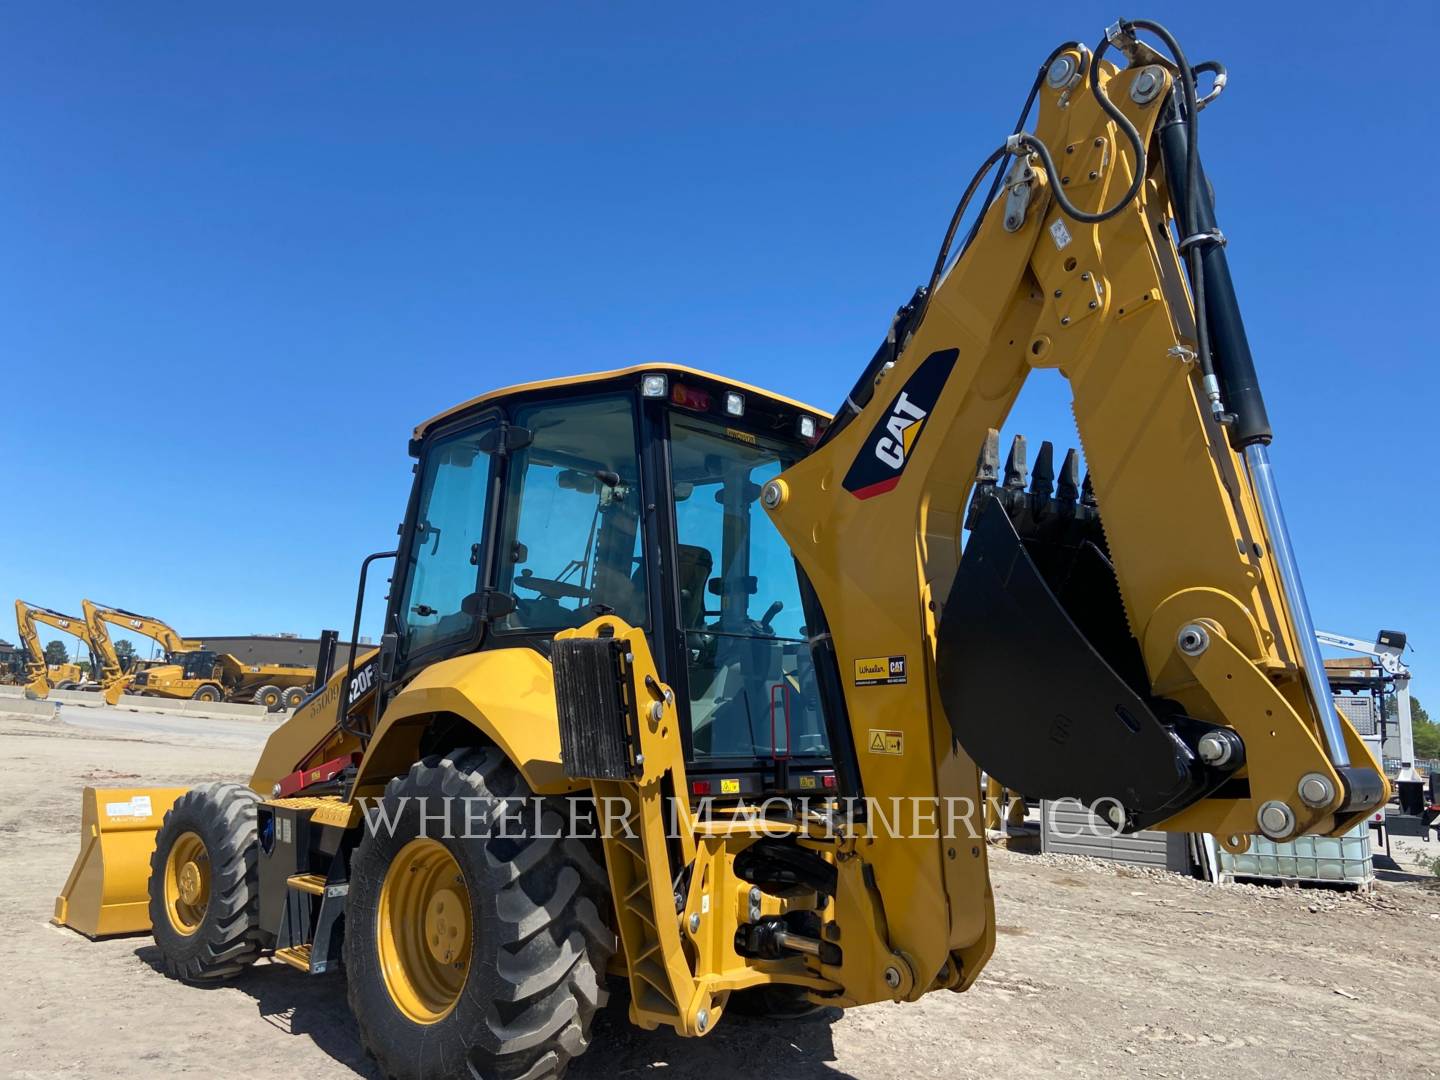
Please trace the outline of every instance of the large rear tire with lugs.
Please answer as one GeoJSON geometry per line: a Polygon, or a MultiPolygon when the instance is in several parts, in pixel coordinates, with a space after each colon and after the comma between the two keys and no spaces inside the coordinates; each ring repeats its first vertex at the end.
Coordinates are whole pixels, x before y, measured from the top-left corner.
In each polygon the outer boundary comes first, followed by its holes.
{"type": "Polygon", "coordinates": [[[253,695],[253,702],[263,707],[268,711],[273,712],[280,710],[283,706],[283,693],[280,687],[271,684],[267,684],[258,688],[253,695]]]}
{"type": "Polygon", "coordinates": [[[562,798],[536,799],[512,763],[496,749],[484,746],[427,758],[390,783],[352,858],[344,944],[349,1000],[364,1046],[391,1080],[503,1077],[554,1080],[588,1045],[591,1019],[604,1000],[604,970],[616,943],[608,924],[608,885],[600,857],[589,841],[566,836],[567,806],[562,798]],[[370,827],[383,819],[395,827],[370,827]]]}
{"type": "Polygon", "coordinates": [[[259,925],[257,809],[260,797],[246,786],[230,783],[211,783],[184,793],[167,813],[156,838],[149,881],[149,911],[153,934],[166,974],[183,981],[204,982],[234,976],[259,957],[263,937],[259,925]]]}

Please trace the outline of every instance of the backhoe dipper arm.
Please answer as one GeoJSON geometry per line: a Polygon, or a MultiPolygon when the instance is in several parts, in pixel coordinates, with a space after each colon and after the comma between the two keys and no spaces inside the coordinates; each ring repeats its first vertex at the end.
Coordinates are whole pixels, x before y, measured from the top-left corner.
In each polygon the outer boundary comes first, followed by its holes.
{"type": "MultiPolygon", "coordinates": [[[[1265,449],[1271,437],[1195,147],[1193,73],[1163,29],[1137,22],[1115,27],[1096,51],[1062,45],[1040,69],[1036,136],[1015,136],[988,163],[1014,161],[967,247],[945,274],[948,238],[929,289],[916,294],[818,450],[769,484],[761,496],[814,590],[806,620],[820,648],[832,650],[842,692],[827,701],[838,759],[851,743],[855,785],[873,803],[915,797],[978,801],[977,766],[1029,797],[1077,796],[1119,827],[1212,832],[1235,851],[1257,830],[1277,839],[1344,831],[1389,795],[1375,761],[1331,703],[1279,510],[1265,449]],[[1068,380],[1094,493],[1082,492],[1073,457],[1058,476],[1041,460],[1028,492],[1017,460],[1002,484],[993,439],[1032,368],[1057,368],[1068,380]],[[1173,61],[1134,39],[1136,29],[1163,36],[1173,61]],[[1131,58],[1122,70],[1102,58],[1112,48],[1131,58]],[[1198,328],[1191,290],[1197,283],[1205,289],[1198,328]],[[889,662],[896,678],[873,679],[874,664],[889,662]]],[[[902,989],[948,978],[967,985],[991,946],[984,848],[942,810],[940,842],[879,836],[859,851],[872,872],[869,902],[881,905],[902,989]],[[953,976],[931,941],[949,916],[953,976]]],[[[845,923],[845,860],[836,920],[845,923]]]]}

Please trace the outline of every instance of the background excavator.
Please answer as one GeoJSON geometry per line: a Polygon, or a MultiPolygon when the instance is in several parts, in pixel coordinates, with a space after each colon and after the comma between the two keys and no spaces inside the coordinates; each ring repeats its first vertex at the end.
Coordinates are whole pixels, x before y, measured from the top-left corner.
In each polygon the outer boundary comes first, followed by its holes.
{"type": "Polygon", "coordinates": [[[97,671],[100,666],[93,639],[84,620],[16,599],[15,606],[17,627],[21,643],[28,653],[26,677],[26,695],[45,699],[51,689],[82,689],[90,679],[79,663],[68,662],[52,665],[48,662],[35,624],[48,625],[80,640],[91,656],[91,673],[97,671]]]}
{"type": "Polygon", "coordinates": [[[163,620],[122,609],[97,605],[87,599],[81,603],[105,673],[100,680],[108,701],[113,705],[124,691],[149,696],[206,701],[255,702],[272,711],[299,706],[315,679],[315,668],[305,665],[246,662],[231,654],[208,649],[203,641],[184,638],[163,620]],[[123,670],[108,631],[107,623],[152,639],[165,651],[164,659],[123,670]]]}
{"type": "Polygon", "coordinates": [[[203,649],[203,642],[184,639],[169,625],[158,619],[117,608],[98,605],[88,599],[82,599],[82,611],[100,666],[98,676],[102,691],[108,704],[116,704],[123,693],[132,689],[132,685],[142,672],[155,672],[158,678],[164,674],[167,667],[183,668],[187,653],[203,649]],[[155,641],[164,652],[164,660],[135,660],[128,666],[123,664],[109,632],[111,624],[155,641]]]}
{"type": "Polygon", "coordinates": [[[964,192],[928,280],[908,301],[833,419],[792,399],[683,367],[656,365],[516,387],[463,403],[414,429],[415,481],[396,549],[366,559],[397,559],[379,650],[355,655],[271,737],[248,785],[86,792],[86,845],[57,904],[56,919],[93,934],[150,926],[166,971],[197,983],[230,977],[266,952],[312,975],[343,965],[360,1037],[387,1077],[555,1077],[585,1048],[610,975],[627,991],[632,1022],[703,1037],[746,1001],[773,1014],[966,990],[983,970],[996,941],[978,774],[1035,798],[1079,797],[1118,829],[1212,832],[1234,852],[1256,835],[1341,834],[1388,798],[1387,781],[1330,696],[1267,452],[1272,437],[1198,150],[1199,115],[1224,87],[1219,63],[1192,65],[1163,26],[1118,22],[1095,48],[1065,42],[1042,63],[1016,131],[986,157],[964,192]],[[1035,368],[1057,368],[1068,379],[1086,462],[1032,469],[1028,488],[998,483],[990,436],[1035,368]],[[993,169],[979,221],[960,230],[993,169]]]}

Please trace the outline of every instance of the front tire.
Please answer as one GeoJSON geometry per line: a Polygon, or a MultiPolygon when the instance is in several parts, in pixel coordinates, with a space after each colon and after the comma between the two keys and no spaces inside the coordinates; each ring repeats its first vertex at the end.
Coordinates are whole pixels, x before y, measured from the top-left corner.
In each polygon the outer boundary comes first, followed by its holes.
{"type": "Polygon", "coordinates": [[[204,702],[219,702],[223,700],[223,694],[220,688],[212,684],[205,684],[196,689],[192,696],[192,700],[204,702]]]}
{"type": "Polygon", "coordinates": [[[364,1045],[391,1080],[493,1077],[558,1078],[588,1044],[590,1022],[605,998],[602,977],[616,941],[607,923],[608,885],[603,867],[586,840],[561,836],[569,819],[564,798],[542,798],[538,814],[529,788],[507,757],[485,746],[427,758],[388,785],[380,807],[395,829],[367,829],[352,858],[344,947],[350,1005],[364,1045]],[[506,799],[514,801],[502,830],[500,823],[506,799]]]}
{"type": "Polygon", "coordinates": [[[185,792],[165,815],[150,862],[149,911],[154,939],[161,952],[165,973],[187,982],[204,982],[234,976],[259,957],[263,937],[259,925],[257,809],[260,797],[249,788],[234,783],[214,783],[185,792]]]}

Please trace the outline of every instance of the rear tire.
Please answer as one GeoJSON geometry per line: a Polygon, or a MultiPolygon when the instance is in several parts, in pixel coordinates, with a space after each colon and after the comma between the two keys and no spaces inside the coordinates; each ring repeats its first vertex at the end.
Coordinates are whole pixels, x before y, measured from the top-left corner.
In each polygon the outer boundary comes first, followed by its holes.
{"type": "Polygon", "coordinates": [[[607,923],[609,885],[597,850],[579,838],[557,838],[569,821],[564,798],[544,798],[537,814],[532,794],[513,764],[499,750],[485,746],[427,758],[388,785],[381,805],[394,830],[366,830],[352,859],[344,945],[349,1001],[363,1044],[390,1080],[508,1077],[555,1080],[588,1045],[591,1019],[605,1001],[604,972],[616,941],[607,923]],[[427,970],[425,943],[433,928],[424,911],[406,910],[427,904],[403,883],[417,878],[414,852],[428,847],[447,869],[440,887],[454,891],[429,898],[429,906],[458,897],[470,913],[458,964],[447,951],[435,970],[427,970]],[[405,927],[422,927],[407,955],[417,957],[415,979],[401,983],[395,956],[406,956],[405,927]],[[506,798],[515,800],[503,830],[497,830],[506,798]],[[450,828],[439,828],[440,806],[449,814],[450,828]],[[467,838],[466,805],[472,810],[467,838]],[[432,993],[407,993],[412,986],[432,993]]]}
{"type": "Polygon", "coordinates": [[[283,694],[279,687],[268,684],[262,686],[255,691],[253,699],[255,704],[263,706],[270,712],[278,711],[283,706],[283,694]]]}
{"type": "Polygon", "coordinates": [[[282,697],[283,707],[287,709],[293,709],[298,708],[308,694],[304,687],[291,687],[284,690],[282,697]]]}
{"type": "Polygon", "coordinates": [[[150,865],[149,910],[154,940],[160,950],[164,971],[170,977],[189,982],[213,981],[236,975],[259,957],[263,939],[259,924],[257,809],[260,797],[249,788],[234,783],[214,783],[191,790],[180,797],[162,821],[150,865]]]}
{"type": "Polygon", "coordinates": [[[223,693],[219,687],[212,684],[205,684],[198,688],[192,695],[192,700],[204,702],[219,702],[223,700],[223,693]]]}

